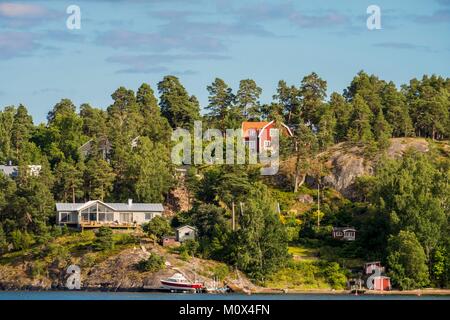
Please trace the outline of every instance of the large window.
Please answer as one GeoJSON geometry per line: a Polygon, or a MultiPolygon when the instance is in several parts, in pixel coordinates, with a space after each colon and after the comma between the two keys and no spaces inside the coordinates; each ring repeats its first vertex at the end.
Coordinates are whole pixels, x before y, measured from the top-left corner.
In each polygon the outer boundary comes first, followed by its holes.
{"type": "Polygon", "coordinates": [[[124,212],[126,213],[120,213],[120,222],[129,223],[133,222],[133,215],[132,213],[128,213],[124,212]]]}
{"type": "Polygon", "coordinates": [[[76,223],[78,219],[77,218],[77,213],[71,212],[61,212],[60,215],[60,222],[69,223],[76,223]]]}
{"type": "Polygon", "coordinates": [[[82,221],[113,221],[113,215],[114,213],[110,208],[103,205],[97,202],[81,211],[82,221]]]}

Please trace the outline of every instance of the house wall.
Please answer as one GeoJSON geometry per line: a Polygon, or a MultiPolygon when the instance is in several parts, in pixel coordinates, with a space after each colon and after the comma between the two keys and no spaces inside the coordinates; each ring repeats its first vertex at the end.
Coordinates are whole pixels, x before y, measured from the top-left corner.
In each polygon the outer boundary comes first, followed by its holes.
{"type": "Polygon", "coordinates": [[[177,241],[182,242],[188,240],[195,240],[195,230],[192,229],[187,227],[183,227],[177,230],[177,241]]]}
{"type": "MultiPolygon", "coordinates": [[[[139,224],[142,224],[147,222],[157,216],[161,216],[163,214],[160,212],[149,212],[150,214],[150,219],[146,220],[145,217],[145,212],[129,212],[132,214],[132,218],[131,223],[135,222],[139,224]]],[[[120,223],[125,222],[121,220],[121,213],[119,212],[114,212],[113,217],[113,221],[111,221],[111,223],[117,221],[120,223]]],[[[61,222],[61,212],[57,212],[56,215],[56,220],[58,224],[65,223],[67,222],[61,222]]],[[[80,222],[81,218],[79,215],[77,221],[70,222],[70,224],[77,224],[80,222]]],[[[77,212],[73,212],[77,214],[79,213],[77,212]]]]}

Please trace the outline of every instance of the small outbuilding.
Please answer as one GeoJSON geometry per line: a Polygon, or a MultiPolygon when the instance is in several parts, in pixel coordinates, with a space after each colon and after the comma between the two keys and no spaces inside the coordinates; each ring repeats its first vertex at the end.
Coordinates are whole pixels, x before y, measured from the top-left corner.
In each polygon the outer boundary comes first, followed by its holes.
{"type": "Polygon", "coordinates": [[[373,290],[380,291],[390,291],[391,289],[391,285],[390,278],[385,276],[377,276],[373,278],[373,290]]]}
{"type": "Polygon", "coordinates": [[[165,236],[163,237],[162,238],[162,246],[166,247],[175,246],[179,245],[179,241],[178,243],[175,236],[165,236]]]}
{"type": "Polygon", "coordinates": [[[370,275],[374,273],[375,272],[379,272],[377,273],[381,274],[385,272],[385,268],[382,266],[380,261],[375,261],[373,262],[368,262],[364,264],[364,272],[366,275],[370,275]]]}
{"type": "Polygon", "coordinates": [[[356,232],[355,228],[351,227],[333,227],[332,232],[332,236],[334,239],[346,241],[354,241],[356,237],[356,232]]]}
{"type": "Polygon", "coordinates": [[[187,240],[195,240],[196,238],[196,228],[188,225],[184,225],[176,229],[176,241],[181,242],[183,242],[187,240]]]}

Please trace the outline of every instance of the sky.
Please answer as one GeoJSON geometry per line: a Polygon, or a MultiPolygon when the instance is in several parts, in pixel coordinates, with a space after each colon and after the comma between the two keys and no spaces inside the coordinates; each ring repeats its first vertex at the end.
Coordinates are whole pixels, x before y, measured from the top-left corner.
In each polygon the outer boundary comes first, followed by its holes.
{"type": "Polygon", "coordinates": [[[149,83],[156,92],[157,83],[166,75],[172,74],[178,77],[189,93],[197,96],[203,108],[208,104],[207,86],[217,77],[222,78],[236,91],[241,79],[254,79],[263,90],[261,102],[270,102],[280,79],[298,86],[304,76],[314,71],[327,81],[329,94],[334,91],[342,92],[360,70],[375,74],[384,80],[393,81],[399,86],[425,74],[435,74],[450,77],[450,0],[265,0],[261,1],[227,0],[100,0],[0,1],[0,108],[10,105],[25,104],[36,123],[45,121],[48,111],[63,98],[70,98],[77,106],[86,102],[96,107],[107,108],[112,102],[111,95],[120,85],[135,90],[144,82],[149,83]],[[66,22],[70,15],[66,11],[70,5],[77,5],[81,12],[81,29],[68,30],[66,22]],[[371,5],[377,5],[381,12],[381,29],[369,30],[366,22],[370,15],[366,9],[371,5]]]}

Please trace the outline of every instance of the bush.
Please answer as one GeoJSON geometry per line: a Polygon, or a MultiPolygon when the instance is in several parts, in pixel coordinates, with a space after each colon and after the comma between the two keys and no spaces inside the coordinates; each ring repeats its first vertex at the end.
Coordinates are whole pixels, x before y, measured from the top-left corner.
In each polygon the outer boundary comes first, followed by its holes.
{"type": "Polygon", "coordinates": [[[25,231],[26,232],[22,232],[19,230],[15,230],[11,232],[11,242],[13,246],[14,250],[22,250],[29,249],[34,242],[33,236],[25,231]]]}
{"type": "Polygon", "coordinates": [[[139,271],[146,272],[156,272],[162,269],[165,265],[165,260],[163,257],[153,253],[151,253],[148,259],[141,260],[136,266],[136,267],[139,271]]]}
{"type": "Polygon", "coordinates": [[[151,220],[143,226],[143,230],[150,235],[153,235],[160,239],[164,236],[172,233],[172,229],[170,225],[168,220],[162,217],[158,216],[157,216],[151,220]]]}
{"type": "Polygon", "coordinates": [[[30,273],[32,277],[38,277],[46,275],[47,271],[47,264],[43,261],[41,261],[37,260],[39,261],[35,261],[30,265],[29,270],[30,273]]]}
{"type": "Polygon", "coordinates": [[[54,243],[50,243],[47,247],[45,251],[46,259],[49,262],[61,268],[64,268],[69,264],[70,260],[70,256],[68,248],[59,244],[54,243]]]}
{"type": "Polygon", "coordinates": [[[114,243],[120,245],[135,244],[139,243],[139,240],[134,236],[128,233],[120,233],[122,234],[118,234],[114,235],[113,240],[114,238],[114,243]]]}
{"type": "Polygon", "coordinates": [[[109,250],[114,248],[113,233],[111,228],[107,227],[100,227],[96,235],[96,237],[94,245],[96,249],[100,251],[109,250]]]}
{"type": "Polygon", "coordinates": [[[199,247],[199,243],[197,241],[190,239],[185,241],[184,241],[182,245],[179,248],[180,255],[195,256],[198,251],[199,247]]]}

